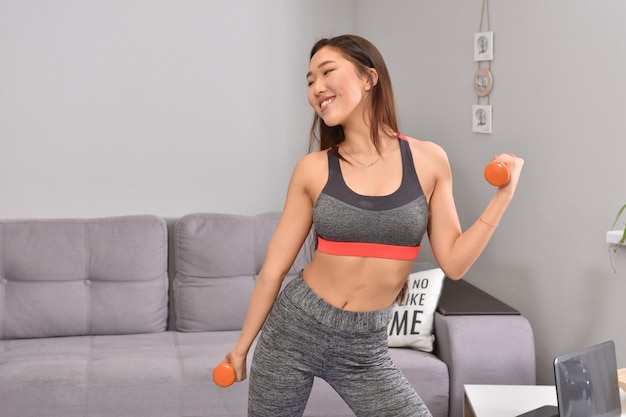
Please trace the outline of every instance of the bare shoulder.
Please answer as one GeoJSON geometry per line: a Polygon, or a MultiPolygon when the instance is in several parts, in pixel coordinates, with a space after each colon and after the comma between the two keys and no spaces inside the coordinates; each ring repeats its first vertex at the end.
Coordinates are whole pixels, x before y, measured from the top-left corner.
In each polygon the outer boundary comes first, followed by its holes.
{"type": "Polygon", "coordinates": [[[325,165],[327,160],[327,151],[315,151],[309,153],[301,158],[298,163],[298,167],[302,167],[307,169],[312,168],[318,167],[321,165],[325,165]]]}
{"type": "Polygon", "coordinates": [[[292,179],[292,183],[298,183],[309,195],[314,202],[326,183],[328,178],[328,168],[327,151],[318,151],[309,153],[300,159],[295,168],[292,179]]]}
{"type": "Polygon", "coordinates": [[[435,159],[434,160],[438,162],[444,162],[447,164],[448,157],[444,149],[439,145],[434,142],[417,139],[415,138],[407,137],[414,157],[425,157],[431,160],[435,159]]]}
{"type": "Polygon", "coordinates": [[[306,178],[318,176],[325,170],[327,170],[327,160],[326,151],[315,151],[317,152],[312,152],[306,155],[299,160],[294,170],[294,176],[297,176],[301,178],[306,178]]]}

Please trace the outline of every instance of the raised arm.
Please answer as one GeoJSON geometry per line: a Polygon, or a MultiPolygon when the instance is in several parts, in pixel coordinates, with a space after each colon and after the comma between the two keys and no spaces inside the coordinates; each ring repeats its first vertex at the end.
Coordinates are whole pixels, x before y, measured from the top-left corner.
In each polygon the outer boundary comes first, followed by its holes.
{"type": "Polygon", "coordinates": [[[453,197],[452,186],[452,178],[448,158],[442,149],[433,144],[431,151],[434,163],[432,164],[435,182],[429,204],[431,213],[428,230],[431,247],[436,260],[447,276],[453,279],[460,279],[478,258],[487,245],[514,195],[517,186],[524,161],[520,158],[505,154],[495,157],[507,164],[511,172],[511,179],[508,184],[498,188],[488,205],[473,225],[463,232],[458,217],[453,197]]]}

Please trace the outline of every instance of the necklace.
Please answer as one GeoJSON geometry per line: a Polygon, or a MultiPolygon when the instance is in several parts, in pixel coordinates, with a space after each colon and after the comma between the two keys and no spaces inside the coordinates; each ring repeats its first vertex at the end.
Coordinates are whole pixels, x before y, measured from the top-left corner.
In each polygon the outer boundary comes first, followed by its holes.
{"type": "Polygon", "coordinates": [[[367,164],[362,162],[357,159],[351,154],[346,150],[344,148],[343,151],[344,152],[352,159],[361,165],[367,168],[371,167],[372,166],[378,162],[381,158],[381,155],[379,155],[377,159],[372,162],[367,164]]]}

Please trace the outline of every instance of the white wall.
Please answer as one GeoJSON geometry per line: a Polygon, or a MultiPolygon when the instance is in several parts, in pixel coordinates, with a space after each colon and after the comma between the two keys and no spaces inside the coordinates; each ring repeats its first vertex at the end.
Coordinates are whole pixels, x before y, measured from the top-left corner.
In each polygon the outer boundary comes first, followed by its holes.
{"type": "Polygon", "coordinates": [[[552,383],[552,356],[608,339],[616,340],[619,367],[626,367],[626,335],[622,321],[626,312],[626,254],[622,254],[617,276],[611,269],[605,236],[619,207],[626,202],[626,186],[623,173],[626,150],[626,4],[623,0],[578,1],[562,0],[490,1],[491,21],[495,35],[494,88],[491,99],[494,113],[493,135],[471,133],[471,105],[477,103],[472,84],[477,65],[473,60],[473,34],[479,30],[482,0],[434,2],[405,0],[382,3],[375,0],[361,0],[355,7],[355,31],[375,41],[388,61],[396,89],[402,128],[406,134],[437,142],[447,150],[453,171],[457,208],[465,229],[478,218],[494,191],[482,178],[482,169],[494,153],[513,152],[525,158],[524,174],[516,197],[485,253],[465,278],[519,309],[532,323],[536,340],[539,383],[552,383]]]}
{"type": "Polygon", "coordinates": [[[98,216],[141,213],[176,216],[195,211],[221,211],[247,214],[281,209],[290,174],[297,160],[306,153],[312,112],[306,101],[306,75],[309,49],[318,37],[352,31],[352,1],[239,0],[235,1],[109,0],[0,1],[0,218],[98,216]]]}

